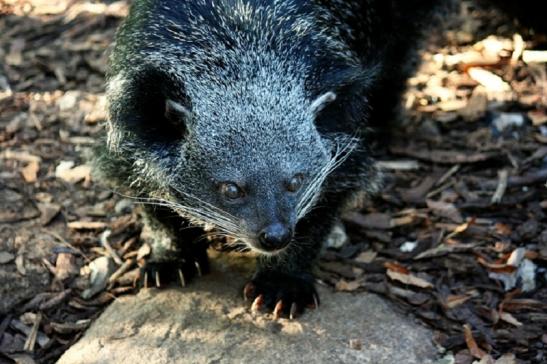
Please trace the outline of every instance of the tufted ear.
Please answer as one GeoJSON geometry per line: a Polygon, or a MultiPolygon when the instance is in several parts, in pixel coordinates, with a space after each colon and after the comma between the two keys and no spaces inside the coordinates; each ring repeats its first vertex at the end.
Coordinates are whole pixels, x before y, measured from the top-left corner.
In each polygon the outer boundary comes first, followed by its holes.
{"type": "Polygon", "coordinates": [[[310,107],[315,119],[315,124],[319,131],[330,132],[337,130],[354,130],[357,124],[365,121],[367,117],[367,99],[370,88],[376,78],[378,71],[378,67],[366,67],[358,65],[351,65],[332,68],[323,74],[317,80],[319,89],[315,90],[314,94],[318,95],[310,105],[310,107]]]}
{"type": "Polygon", "coordinates": [[[171,99],[167,99],[165,102],[165,110],[164,115],[167,122],[168,122],[183,135],[187,132],[187,124],[191,119],[193,115],[191,111],[180,103],[171,99]]]}
{"type": "Polygon", "coordinates": [[[310,110],[314,118],[324,109],[327,105],[336,100],[336,95],[333,91],[329,91],[317,97],[310,105],[310,110]]]}
{"type": "Polygon", "coordinates": [[[130,135],[141,142],[159,144],[177,144],[187,136],[189,123],[192,119],[191,103],[185,92],[184,85],[156,67],[150,66],[145,66],[134,70],[130,73],[112,77],[107,88],[109,103],[109,120],[113,130],[130,135]]]}

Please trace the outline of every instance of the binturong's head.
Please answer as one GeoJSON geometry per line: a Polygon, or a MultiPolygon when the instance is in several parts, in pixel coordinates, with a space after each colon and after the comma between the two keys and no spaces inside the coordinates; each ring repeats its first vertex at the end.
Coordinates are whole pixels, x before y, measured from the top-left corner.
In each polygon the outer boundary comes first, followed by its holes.
{"type": "MultiPolygon", "coordinates": [[[[131,15],[119,33],[112,59],[107,89],[109,104],[109,153],[130,164],[130,181],[135,191],[171,208],[196,223],[207,224],[264,254],[275,254],[299,238],[294,236],[296,225],[316,204],[326,187],[326,178],[349,155],[356,143],[354,133],[363,120],[366,87],[374,77],[375,68],[366,69],[330,25],[332,20],[312,2],[297,6],[291,1],[259,2],[238,1],[216,2],[214,7],[207,1],[177,2],[175,11],[162,1],[144,17],[131,15]],[[145,32],[139,28],[148,21],[152,25],[145,32]]],[[[137,10],[144,12],[148,2],[137,2],[137,10]]]]}
{"type": "Polygon", "coordinates": [[[317,123],[324,111],[337,102],[337,91],[324,91],[313,97],[307,97],[302,84],[297,82],[290,84],[282,82],[283,77],[268,77],[266,84],[256,77],[252,83],[247,77],[241,84],[233,81],[229,84],[209,82],[192,87],[185,86],[184,96],[167,95],[162,90],[142,92],[142,88],[153,87],[161,82],[137,83],[128,88],[127,80],[112,79],[109,84],[110,99],[115,100],[116,87],[123,88],[124,108],[118,109],[115,101],[110,106],[110,125],[109,144],[111,152],[131,160],[132,166],[131,183],[153,199],[148,201],[166,205],[195,223],[213,225],[221,234],[230,236],[262,254],[274,254],[281,251],[293,240],[297,222],[306,215],[318,200],[326,178],[350,153],[355,144],[355,139],[343,134],[320,133],[317,123]],[[134,94],[126,91],[134,87],[140,88],[134,94]]]}

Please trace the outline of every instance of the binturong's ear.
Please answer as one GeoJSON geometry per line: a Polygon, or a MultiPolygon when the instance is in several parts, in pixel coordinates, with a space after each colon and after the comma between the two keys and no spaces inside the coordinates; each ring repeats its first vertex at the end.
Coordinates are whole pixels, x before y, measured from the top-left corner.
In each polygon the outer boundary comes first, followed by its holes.
{"type": "Polygon", "coordinates": [[[367,101],[367,95],[376,76],[378,68],[374,67],[349,66],[351,67],[334,68],[321,76],[318,80],[320,89],[315,92],[315,97],[311,103],[310,108],[315,120],[315,124],[319,131],[330,132],[332,131],[355,130],[357,123],[365,123],[368,108],[367,101]]]}
{"type": "Polygon", "coordinates": [[[191,102],[186,95],[183,84],[173,79],[161,70],[151,66],[146,66],[126,75],[112,77],[108,88],[109,110],[109,117],[112,128],[128,135],[142,143],[151,143],[159,145],[177,144],[184,140],[188,133],[190,123],[192,119],[191,102]]]}
{"type": "Polygon", "coordinates": [[[310,110],[315,119],[318,115],[327,105],[336,100],[336,95],[333,91],[329,91],[317,97],[310,105],[310,110]]]}
{"type": "Polygon", "coordinates": [[[187,126],[193,116],[192,112],[188,108],[184,106],[180,103],[171,99],[167,99],[165,102],[165,110],[164,114],[166,121],[170,123],[180,134],[182,136],[186,135],[187,130],[187,126]]]}

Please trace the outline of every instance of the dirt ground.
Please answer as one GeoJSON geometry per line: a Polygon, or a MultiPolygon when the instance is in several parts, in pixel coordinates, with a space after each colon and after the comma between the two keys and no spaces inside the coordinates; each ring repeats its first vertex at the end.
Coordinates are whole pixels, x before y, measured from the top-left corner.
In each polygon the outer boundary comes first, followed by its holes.
{"type": "MultiPolygon", "coordinates": [[[[409,82],[409,91],[404,99],[405,118],[386,146],[376,146],[377,158],[387,177],[384,191],[360,211],[343,217],[350,242],[328,248],[321,262],[317,280],[340,291],[379,293],[435,330],[435,341],[447,363],[516,363],[539,363],[547,361],[547,50],[547,36],[521,26],[497,11],[477,7],[472,1],[462,1],[460,15],[424,50],[421,70],[409,82]]],[[[75,341],[104,307],[118,295],[132,293],[138,267],[150,249],[139,241],[138,206],[94,182],[84,158],[101,132],[105,118],[104,77],[108,49],[117,26],[127,12],[127,1],[0,0],[0,362],[52,362],[75,341]]]]}

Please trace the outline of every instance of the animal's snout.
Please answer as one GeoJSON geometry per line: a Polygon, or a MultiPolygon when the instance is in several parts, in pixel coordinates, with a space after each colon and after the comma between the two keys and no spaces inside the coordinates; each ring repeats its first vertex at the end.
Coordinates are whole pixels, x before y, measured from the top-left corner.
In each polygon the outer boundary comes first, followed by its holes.
{"type": "Polygon", "coordinates": [[[292,238],[292,230],[283,224],[281,223],[275,223],[268,226],[262,230],[259,234],[258,239],[261,246],[263,250],[269,251],[273,251],[282,249],[288,245],[292,238]]]}

